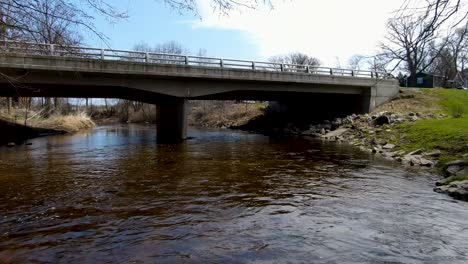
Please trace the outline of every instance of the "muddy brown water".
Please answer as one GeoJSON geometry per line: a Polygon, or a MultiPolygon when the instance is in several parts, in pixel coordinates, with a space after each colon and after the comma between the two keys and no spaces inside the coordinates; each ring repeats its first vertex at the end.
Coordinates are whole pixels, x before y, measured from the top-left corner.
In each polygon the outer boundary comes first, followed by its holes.
{"type": "Polygon", "coordinates": [[[189,134],[195,138],[179,145],[156,145],[154,127],[136,126],[104,126],[82,133],[34,139],[31,146],[0,148],[0,263],[378,263],[468,263],[468,203],[456,201],[447,196],[433,192],[434,176],[406,172],[397,164],[379,159],[346,145],[295,138],[275,138],[235,131],[191,130],[189,134]]]}

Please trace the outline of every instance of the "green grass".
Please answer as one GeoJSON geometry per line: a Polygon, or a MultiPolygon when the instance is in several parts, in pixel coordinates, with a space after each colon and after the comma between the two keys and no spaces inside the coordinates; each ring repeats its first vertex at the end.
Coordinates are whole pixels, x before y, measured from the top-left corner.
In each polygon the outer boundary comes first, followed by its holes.
{"type": "Polygon", "coordinates": [[[463,181],[468,180],[468,175],[459,175],[457,176],[452,176],[448,178],[444,181],[443,185],[448,185],[453,182],[459,181],[463,181]]]}
{"type": "Polygon", "coordinates": [[[450,117],[441,120],[435,119],[430,119],[422,120],[412,123],[405,123],[397,126],[395,132],[402,135],[400,145],[402,149],[409,151],[421,148],[425,148],[428,151],[438,149],[444,152],[444,156],[440,160],[442,165],[447,162],[461,157],[468,152],[468,91],[452,89],[424,89],[423,92],[441,98],[433,102],[443,106],[443,113],[450,117]],[[461,116],[455,118],[452,111],[457,107],[461,116]],[[459,109],[461,106],[462,110],[459,109]]]}
{"type": "Polygon", "coordinates": [[[464,90],[450,89],[427,89],[423,90],[426,94],[438,96],[441,99],[436,102],[443,107],[446,114],[450,114],[453,117],[460,117],[468,114],[468,91],[464,90]],[[454,114],[458,114],[460,116],[455,116],[454,114]]]}

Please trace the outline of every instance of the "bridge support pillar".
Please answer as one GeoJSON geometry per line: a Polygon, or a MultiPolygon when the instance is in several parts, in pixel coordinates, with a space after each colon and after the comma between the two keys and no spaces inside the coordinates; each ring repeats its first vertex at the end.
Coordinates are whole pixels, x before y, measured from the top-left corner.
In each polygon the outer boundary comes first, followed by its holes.
{"type": "Polygon", "coordinates": [[[182,98],[174,98],[157,104],[157,116],[156,120],[157,130],[157,143],[179,143],[186,139],[187,135],[187,100],[182,98]]]}

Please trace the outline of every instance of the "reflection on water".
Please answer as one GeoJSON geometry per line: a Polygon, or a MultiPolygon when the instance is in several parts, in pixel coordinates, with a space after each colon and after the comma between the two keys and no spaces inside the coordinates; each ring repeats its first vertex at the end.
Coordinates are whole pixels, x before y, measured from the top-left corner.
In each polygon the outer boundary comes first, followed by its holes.
{"type": "Polygon", "coordinates": [[[349,146],[295,138],[274,139],[259,135],[228,131],[190,131],[195,138],[179,145],[156,145],[154,128],[141,126],[108,126],[77,134],[35,139],[32,146],[23,146],[11,149],[0,148],[0,263],[48,262],[57,263],[242,263],[249,262],[272,263],[468,263],[468,205],[432,191],[433,180],[428,176],[411,174],[402,170],[395,164],[378,160],[349,146]]]}

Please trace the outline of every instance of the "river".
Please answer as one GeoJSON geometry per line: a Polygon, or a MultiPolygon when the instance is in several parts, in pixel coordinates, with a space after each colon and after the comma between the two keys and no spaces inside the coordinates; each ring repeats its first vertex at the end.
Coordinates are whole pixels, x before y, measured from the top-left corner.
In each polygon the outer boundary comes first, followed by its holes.
{"type": "Polygon", "coordinates": [[[149,126],[100,126],[91,131],[33,139],[32,145],[0,149],[0,263],[379,263],[468,263],[468,203],[457,201],[445,195],[433,192],[434,176],[407,172],[398,164],[383,160],[348,145],[292,137],[276,138],[230,130],[191,130],[189,135],[195,137],[180,145],[156,145],[155,128],[149,126]]]}

